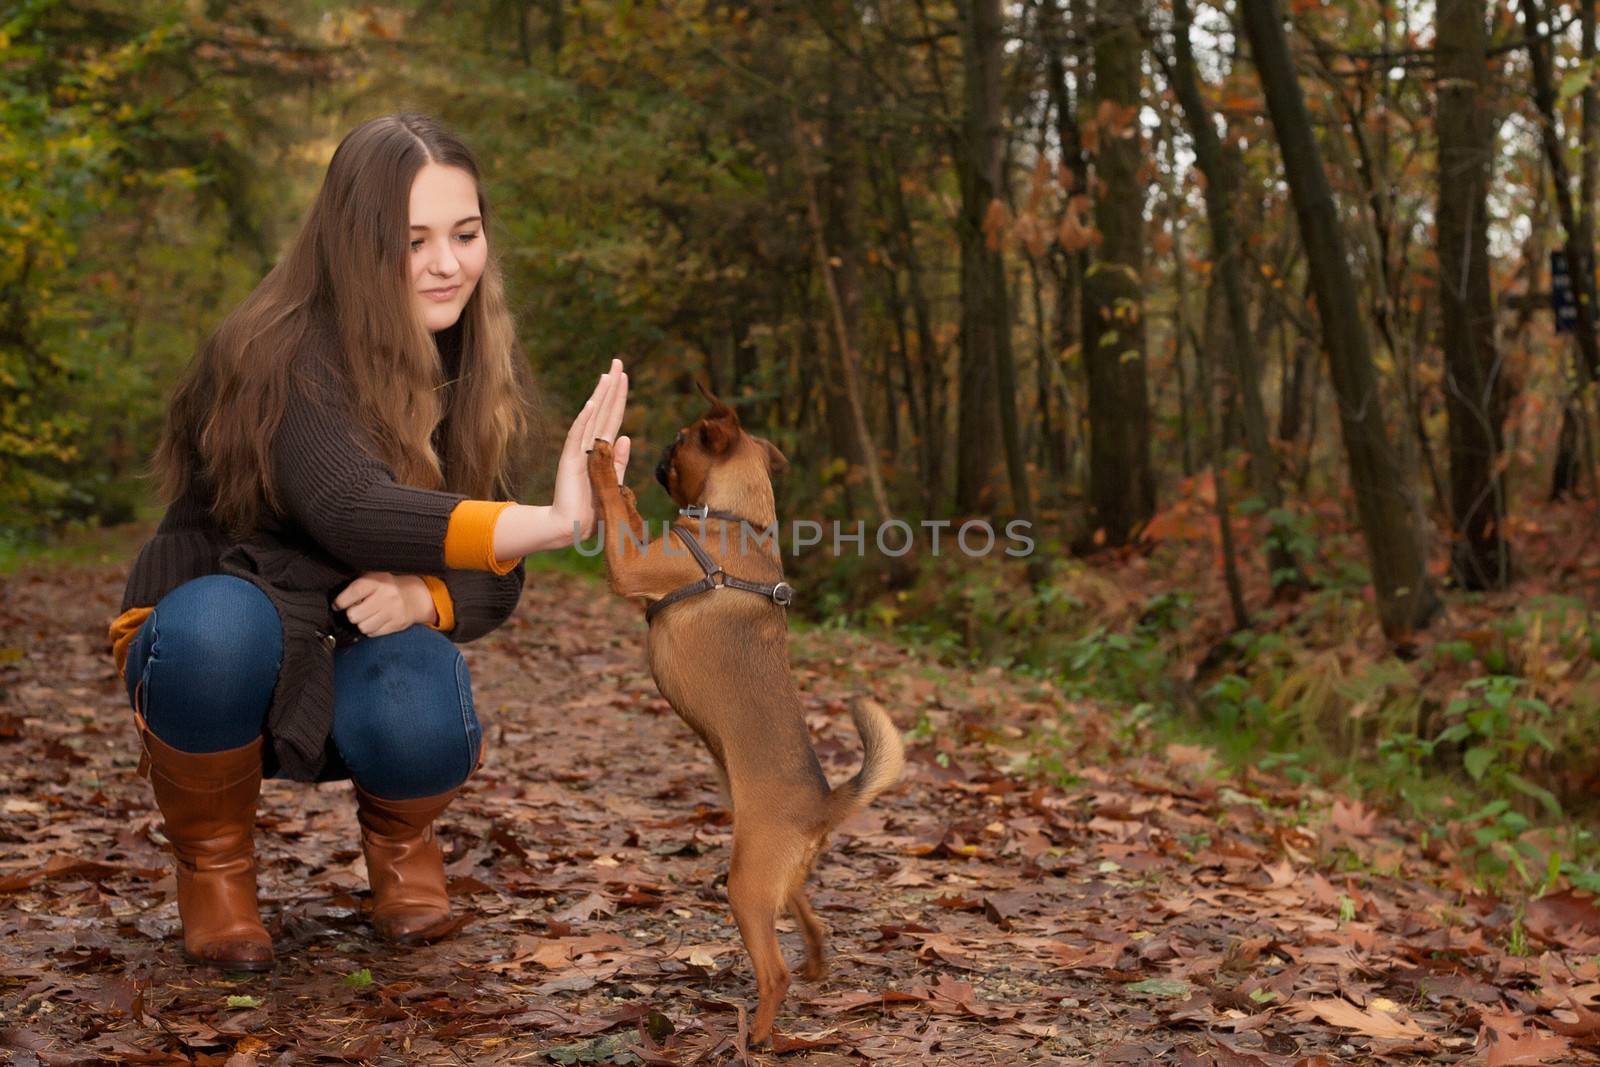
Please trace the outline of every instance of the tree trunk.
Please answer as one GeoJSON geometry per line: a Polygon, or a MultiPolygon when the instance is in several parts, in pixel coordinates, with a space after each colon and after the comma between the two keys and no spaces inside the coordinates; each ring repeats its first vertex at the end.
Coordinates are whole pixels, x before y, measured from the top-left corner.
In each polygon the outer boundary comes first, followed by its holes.
{"type": "Polygon", "coordinates": [[[796,113],[791,118],[813,236],[813,245],[819,272],[823,280],[830,308],[834,339],[840,358],[840,387],[844,394],[857,451],[861,455],[878,521],[883,522],[892,517],[879,465],[878,451],[867,425],[861,392],[859,362],[854,336],[849,327],[845,295],[838,284],[833,263],[837,257],[830,255],[815,177],[810,166],[806,135],[796,113]]]}
{"type": "Polygon", "coordinates": [[[546,47],[552,57],[558,57],[564,45],[566,28],[565,19],[564,0],[543,0],[546,18],[546,47]]]}
{"type": "Polygon", "coordinates": [[[1214,270],[1221,285],[1233,341],[1226,348],[1226,364],[1232,378],[1224,392],[1236,400],[1249,455],[1253,487],[1267,509],[1271,526],[1266,547],[1272,587],[1300,587],[1306,583],[1290,547],[1291,533],[1286,524],[1276,456],[1271,447],[1261,389],[1261,367],[1246,342],[1252,336],[1233,215],[1238,186],[1237,176],[1227,163],[1212,117],[1201,92],[1190,39],[1191,17],[1188,0],[1174,0],[1174,55],[1173,86],[1186,117],[1198,164],[1205,177],[1205,203],[1213,250],[1214,270]]]}
{"type": "Polygon", "coordinates": [[[1324,348],[1338,401],[1341,429],[1360,521],[1364,532],[1382,628],[1391,642],[1407,642],[1414,631],[1425,626],[1439,607],[1416,522],[1414,492],[1404,484],[1382,417],[1379,386],[1344,246],[1340,222],[1290,53],[1277,0],[1241,0],[1241,13],[1281,151],[1315,292],[1324,348]]]}
{"type": "MultiPolygon", "coordinates": [[[[1577,369],[1565,393],[1550,495],[1552,500],[1564,499],[1577,489],[1583,465],[1580,457],[1589,456],[1593,468],[1593,444],[1582,402],[1585,382],[1592,377],[1577,369]]],[[[1600,131],[1600,115],[1593,78],[1585,82],[1581,95],[1579,202],[1577,222],[1579,244],[1593,250],[1595,243],[1594,199],[1596,194],[1597,162],[1597,135],[1600,131]]],[[[1581,57],[1584,63],[1592,63],[1596,53],[1594,0],[1579,0],[1581,57]]],[[[1574,271],[1569,264],[1569,277],[1574,271]]]]}
{"type": "Polygon", "coordinates": [[[1150,455],[1150,418],[1146,376],[1143,312],[1144,180],[1139,173],[1143,148],[1137,119],[1141,96],[1141,5],[1124,0],[1098,0],[1093,35],[1094,99],[1100,106],[1096,114],[1116,113],[1113,121],[1101,124],[1091,196],[1102,243],[1083,283],[1083,355],[1087,372],[1090,431],[1090,506],[1097,540],[1106,545],[1123,545],[1155,509],[1155,490],[1150,455]]]}
{"type": "Polygon", "coordinates": [[[1509,549],[1503,534],[1506,505],[1500,466],[1506,410],[1503,382],[1494,343],[1494,310],[1489,271],[1487,190],[1492,166],[1493,128],[1484,101],[1489,97],[1485,0],[1436,0],[1439,288],[1442,296],[1441,327],[1450,446],[1450,503],[1453,526],[1452,564],[1458,581],[1467,589],[1503,589],[1510,579],[1509,549]]]}
{"type": "MultiPolygon", "coordinates": [[[[1238,556],[1234,540],[1229,499],[1227,451],[1218,438],[1216,410],[1216,390],[1210,376],[1202,372],[1201,405],[1204,432],[1208,442],[1213,478],[1214,504],[1219,533],[1219,545],[1223,561],[1224,579],[1235,631],[1246,630],[1250,625],[1250,619],[1244,599],[1242,582],[1237,562],[1238,556]]],[[[1202,366],[1207,362],[1203,359],[1196,362],[1202,366]]]]}
{"type": "MultiPolygon", "coordinates": [[[[1063,165],[1070,185],[1068,193],[1080,192],[1087,187],[1085,162],[1073,101],[1067,87],[1064,51],[1080,39],[1065,28],[1058,0],[1040,0],[1040,31],[1047,62],[1048,90],[1054,112],[1063,165]]],[[[1052,382],[1069,380],[1065,365],[1065,354],[1080,341],[1081,310],[1078,306],[1082,279],[1087,267],[1087,256],[1081,251],[1069,251],[1053,243],[1050,261],[1055,280],[1051,373],[1052,382]]],[[[1063,384],[1060,425],[1052,449],[1061,478],[1067,478],[1077,438],[1074,432],[1075,413],[1070,394],[1063,384]]]]}
{"type": "MultiPolygon", "coordinates": [[[[1405,345],[1403,275],[1404,241],[1396,251],[1394,178],[1388,173],[1388,127],[1385,118],[1390,107],[1387,79],[1379,79],[1379,99],[1375,109],[1378,125],[1378,145],[1369,145],[1364,129],[1369,109],[1364,91],[1358,103],[1352,104],[1342,91],[1331,94],[1345,115],[1357,156],[1350,162],[1345,138],[1329,138],[1335,155],[1344,158],[1361,183],[1369,211],[1363,235],[1370,239],[1372,298],[1372,319],[1398,373],[1402,407],[1408,432],[1398,436],[1402,473],[1409,473],[1419,460],[1428,475],[1435,502],[1442,512],[1447,508],[1445,487],[1423,417],[1421,389],[1415,366],[1417,349],[1405,345]]],[[[1333,74],[1327,45],[1313,41],[1331,82],[1340,80],[1333,74]]],[[[1388,40],[1389,24],[1382,22],[1383,40],[1388,40]]]]}
{"type": "Polygon", "coordinates": [[[1041,486],[1041,497],[1056,490],[1065,474],[1064,454],[1056,444],[1064,438],[1057,428],[1053,399],[1054,358],[1049,341],[1052,331],[1045,309],[1043,277],[1040,272],[1038,260],[1030,255],[1028,262],[1034,318],[1035,358],[1035,403],[1039,435],[1037,443],[1038,464],[1048,475],[1048,488],[1041,486]]]}
{"type": "MultiPolygon", "coordinates": [[[[1588,396],[1600,370],[1600,338],[1597,334],[1593,296],[1593,237],[1586,243],[1573,208],[1570,176],[1555,114],[1555,92],[1548,41],[1539,31],[1546,17],[1538,0],[1522,0],[1535,102],[1541,118],[1541,138],[1554,189],[1554,203],[1565,238],[1564,249],[1576,305],[1575,333],[1578,352],[1575,367],[1579,396],[1588,396]]],[[[1562,435],[1565,441],[1591,438],[1585,427],[1589,413],[1576,406],[1568,418],[1574,429],[1562,435]]],[[[1576,471],[1577,462],[1570,458],[1564,465],[1558,458],[1557,471],[1576,471]]]]}
{"type": "MultiPolygon", "coordinates": [[[[1191,398],[1184,356],[1190,328],[1188,324],[1188,294],[1184,222],[1181,209],[1182,199],[1176,188],[1179,169],[1175,139],[1172,134],[1167,111],[1162,110],[1158,133],[1164,148],[1166,167],[1159,177],[1172,239],[1173,281],[1175,299],[1173,315],[1173,363],[1178,385],[1178,423],[1181,469],[1186,478],[1192,476],[1195,470],[1194,451],[1190,424],[1191,398]]],[[[1204,353],[1196,351],[1196,361],[1205,358],[1204,353]]]]}
{"type": "MultiPolygon", "coordinates": [[[[860,297],[861,170],[858,147],[849,117],[856,103],[858,84],[857,63],[832,51],[828,57],[828,92],[822,130],[822,166],[819,173],[810,174],[808,189],[818,195],[822,231],[817,237],[829,251],[829,259],[818,263],[827,280],[830,314],[843,320],[829,332],[841,367],[853,364],[858,389],[862,369],[853,354],[860,352],[861,320],[860,297]]],[[[843,375],[828,374],[823,383],[830,438],[835,453],[857,469],[866,466],[868,441],[857,428],[854,404],[847,391],[850,384],[843,375]]]]}
{"type": "Polygon", "coordinates": [[[998,183],[1003,137],[1000,98],[1000,77],[1002,52],[1000,0],[964,0],[959,5],[964,66],[964,104],[959,163],[962,212],[959,219],[961,334],[959,385],[956,508],[965,515],[991,511],[995,502],[996,444],[1000,436],[996,375],[1006,315],[1005,281],[998,248],[993,248],[984,224],[1002,189],[998,183]]]}
{"type": "Polygon", "coordinates": [[[906,270],[907,292],[916,329],[917,363],[921,367],[919,402],[922,407],[922,451],[923,509],[929,515],[936,513],[944,495],[944,477],[945,425],[943,391],[943,353],[935,339],[932,313],[908,208],[899,181],[902,167],[891,146],[888,159],[889,170],[884,186],[893,208],[893,225],[901,262],[906,270]]]}
{"type": "MultiPolygon", "coordinates": [[[[894,256],[882,256],[878,261],[889,313],[894,329],[893,359],[886,361],[886,379],[889,383],[886,400],[890,413],[891,428],[897,425],[895,417],[900,400],[895,397],[892,371],[897,367],[900,372],[900,395],[906,407],[911,434],[918,451],[919,473],[926,477],[926,468],[923,462],[926,431],[923,421],[923,409],[910,356],[910,335],[907,325],[906,301],[900,290],[899,267],[894,256]]],[[[890,214],[886,201],[884,186],[899,179],[894,175],[884,175],[875,155],[869,155],[867,171],[874,191],[874,206],[880,218],[888,219],[890,214]]],[[[894,455],[899,451],[897,437],[890,437],[889,454],[894,455]]]]}

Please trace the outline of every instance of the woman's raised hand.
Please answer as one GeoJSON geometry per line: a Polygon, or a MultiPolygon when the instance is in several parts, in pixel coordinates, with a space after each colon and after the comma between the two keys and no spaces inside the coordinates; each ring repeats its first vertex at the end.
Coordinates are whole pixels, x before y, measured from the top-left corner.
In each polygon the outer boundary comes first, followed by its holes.
{"type": "Polygon", "coordinates": [[[588,439],[583,446],[585,453],[592,449],[594,440],[599,439],[614,444],[613,453],[620,485],[626,468],[628,438],[617,436],[624,418],[628,389],[628,378],[620,359],[614,359],[609,370],[591,398],[596,404],[588,431],[588,439]]]}
{"type": "Polygon", "coordinates": [[[620,359],[614,359],[609,370],[601,376],[593,392],[569,430],[558,465],[552,510],[565,527],[576,531],[578,538],[587,538],[592,534],[596,518],[593,497],[587,473],[585,456],[592,448],[596,438],[613,442],[613,456],[619,485],[623,480],[631,448],[630,438],[617,436],[624,416],[629,381],[620,359]]]}

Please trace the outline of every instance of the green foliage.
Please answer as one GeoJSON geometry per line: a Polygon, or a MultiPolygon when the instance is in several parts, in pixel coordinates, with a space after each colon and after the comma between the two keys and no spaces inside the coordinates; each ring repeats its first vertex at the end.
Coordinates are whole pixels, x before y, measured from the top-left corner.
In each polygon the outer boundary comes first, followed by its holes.
{"type": "MultiPolygon", "coordinates": [[[[1268,544],[1281,546],[1296,560],[1306,560],[1316,558],[1318,544],[1311,516],[1287,507],[1267,509],[1266,514],[1269,523],[1268,544]]],[[[1274,588],[1295,580],[1296,574],[1291,567],[1273,571],[1269,578],[1274,588]]]]}
{"type": "MultiPolygon", "coordinates": [[[[852,621],[914,640],[951,664],[997,664],[1050,678],[1065,695],[1115,708],[1114,744],[1144,748],[1167,739],[1203,742],[1233,768],[1256,767],[1299,782],[1334,785],[1400,805],[1429,822],[1435,834],[1457,841],[1486,877],[1510,876],[1533,888],[1551,867],[1574,884],[1595,884],[1600,844],[1570,818],[1549,781],[1563,754],[1592,751],[1600,725],[1592,716],[1558,716],[1530,678],[1497,672],[1462,678],[1462,669],[1514,662],[1529,675],[1600,675],[1590,658],[1586,608],[1568,598],[1538,598],[1496,623],[1491,638],[1442,639],[1413,662],[1386,656],[1352,666],[1343,651],[1360,643],[1372,624],[1363,600],[1338,587],[1311,593],[1289,626],[1235,633],[1211,656],[1220,666],[1193,689],[1174,678],[1176,651],[1194,625],[1194,601],[1186,593],[1164,592],[1136,601],[1082,563],[1062,559],[1051,582],[1033,590],[1016,571],[974,560],[923,559],[911,589],[854,599],[836,590],[832,604],[852,621]],[[1443,683],[1455,690],[1447,702],[1433,695],[1443,683]]],[[[1068,780],[1075,772],[1077,740],[1041,733],[1031,765],[1034,772],[1068,780]]],[[[831,560],[855,590],[873,586],[870,566],[831,560]]]]}
{"type": "Polygon", "coordinates": [[[635,1065],[643,1062],[639,1057],[628,1050],[629,1044],[637,1040],[637,1036],[627,1033],[598,1037],[583,1041],[550,1047],[542,1051],[544,1055],[557,1064],[598,1064],[635,1065]]]}
{"type": "Polygon", "coordinates": [[[132,116],[125,102],[116,107],[118,86],[164,44],[167,35],[154,28],[101,54],[74,63],[51,52],[43,19],[56,4],[35,0],[16,10],[0,29],[0,263],[0,453],[7,461],[0,469],[0,513],[41,516],[59,507],[73,491],[62,470],[79,458],[78,440],[89,420],[64,402],[75,379],[83,379],[97,336],[78,292],[82,274],[72,266],[79,244],[97,216],[111,204],[122,188],[120,160],[128,147],[122,126],[132,116]]]}
{"type": "Polygon", "coordinates": [[[1526,683],[1521,679],[1501,674],[1467,682],[1466,695],[1451,702],[1446,715],[1453,721],[1435,737],[1435,744],[1463,745],[1462,765],[1474,781],[1485,784],[1509,786],[1541,801],[1555,818],[1561,816],[1560,806],[1550,794],[1523,779],[1518,772],[1528,751],[1536,746],[1553,753],[1554,747],[1542,728],[1552,715],[1549,707],[1541,700],[1516,694],[1526,683]]]}
{"type": "Polygon", "coordinates": [[[286,40],[267,37],[249,4],[230,9],[242,26],[219,26],[180,0],[157,2],[31,0],[11,8],[0,24],[0,517],[0,539],[15,545],[72,521],[125,522],[149,497],[139,476],[159,425],[161,392],[192,351],[198,334],[213,324],[217,304],[259,275],[266,249],[256,215],[260,190],[274,186],[240,147],[248,139],[266,148],[265,123],[240,81],[296,73],[304,66],[286,40]]]}

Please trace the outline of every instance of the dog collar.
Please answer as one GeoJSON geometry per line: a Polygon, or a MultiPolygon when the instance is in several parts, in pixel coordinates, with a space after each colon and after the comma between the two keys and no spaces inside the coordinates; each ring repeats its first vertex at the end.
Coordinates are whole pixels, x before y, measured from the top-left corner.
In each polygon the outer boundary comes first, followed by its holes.
{"type": "MultiPolygon", "coordinates": [[[[794,601],[795,590],[788,582],[762,583],[746,581],[729,574],[715,562],[689,530],[675,523],[668,532],[678,535],[705,573],[701,579],[672,591],[650,605],[646,610],[647,625],[664,608],[681,600],[721,587],[737,589],[762,596],[781,608],[787,609],[794,601]]],[[[680,515],[697,519],[713,518],[744,523],[749,521],[735,514],[708,509],[703,504],[680,509],[680,515]]]]}
{"type": "Polygon", "coordinates": [[[712,518],[738,523],[755,527],[754,522],[734,513],[717,509],[712,509],[705,505],[691,505],[679,509],[679,515],[683,517],[701,520],[712,518]]]}

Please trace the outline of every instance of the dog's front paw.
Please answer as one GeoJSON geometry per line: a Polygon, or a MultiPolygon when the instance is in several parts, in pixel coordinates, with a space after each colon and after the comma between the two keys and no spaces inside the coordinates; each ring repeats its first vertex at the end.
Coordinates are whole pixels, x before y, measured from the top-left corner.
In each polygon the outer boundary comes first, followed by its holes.
{"type": "Polygon", "coordinates": [[[614,482],[615,475],[612,443],[603,439],[597,438],[593,442],[588,458],[588,471],[592,477],[598,477],[602,474],[608,474],[614,482]]]}

